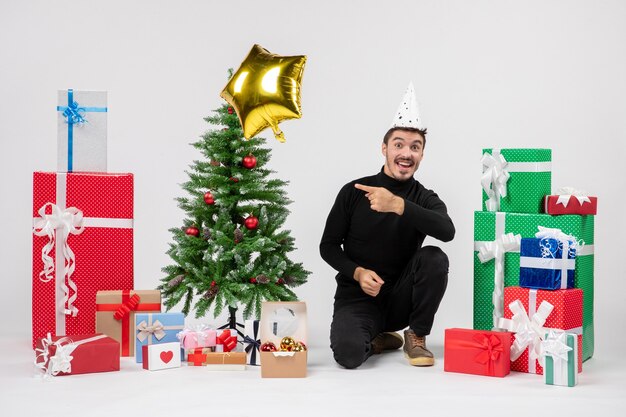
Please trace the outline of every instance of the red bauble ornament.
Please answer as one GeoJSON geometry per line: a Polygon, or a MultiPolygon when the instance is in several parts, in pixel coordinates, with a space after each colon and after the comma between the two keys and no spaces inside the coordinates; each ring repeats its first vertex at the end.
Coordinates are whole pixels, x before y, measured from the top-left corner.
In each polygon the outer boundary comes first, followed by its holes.
{"type": "Polygon", "coordinates": [[[284,279],[282,278],[280,278],[277,280],[277,284],[280,285],[284,285],[285,283],[284,279]]]}
{"type": "Polygon", "coordinates": [[[255,277],[251,277],[249,280],[250,283],[253,284],[257,284],[257,279],[255,277]]]}
{"type": "Polygon", "coordinates": [[[243,158],[242,164],[244,168],[250,169],[254,168],[257,164],[257,160],[255,156],[251,154],[249,154],[243,158]]]}
{"type": "Polygon", "coordinates": [[[278,350],[275,344],[271,342],[266,342],[261,345],[260,350],[263,352],[274,352],[278,351],[278,350]]]}
{"type": "Polygon", "coordinates": [[[215,202],[214,198],[211,192],[206,192],[204,196],[204,200],[207,205],[213,205],[215,202]]]}
{"type": "Polygon", "coordinates": [[[234,182],[234,183],[238,183],[239,181],[239,179],[235,177],[230,177],[230,180],[234,182]]]}
{"type": "Polygon", "coordinates": [[[234,109],[232,107],[228,107],[228,114],[232,114],[234,113],[234,109]]]}
{"type": "Polygon", "coordinates": [[[216,281],[213,280],[210,285],[212,286],[210,287],[215,287],[217,285],[216,281]]]}
{"type": "Polygon", "coordinates": [[[244,224],[245,227],[250,230],[254,230],[258,227],[259,221],[255,216],[251,215],[245,219],[244,224]]]}
{"type": "Polygon", "coordinates": [[[185,231],[185,232],[187,235],[196,237],[199,236],[200,231],[199,230],[198,228],[194,227],[188,227],[185,231]]]}

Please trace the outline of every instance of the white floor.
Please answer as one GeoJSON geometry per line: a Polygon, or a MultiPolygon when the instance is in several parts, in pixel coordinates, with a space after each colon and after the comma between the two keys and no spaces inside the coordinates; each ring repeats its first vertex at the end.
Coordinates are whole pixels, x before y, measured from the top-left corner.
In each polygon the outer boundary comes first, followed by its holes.
{"type": "Polygon", "coordinates": [[[0,337],[0,416],[55,416],[197,416],[208,417],[269,416],[282,417],[360,415],[390,416],[395,412],[417,417],[427,412],[431,416],[446,415],[469,416],[624,416],[626,403],[626,368],[621,357],[593,358],[585,363],[578,386],[572,388],[545,386],[540,376],[518,373],[513,373],[502,379],[443,372],[442,346],[430,346],[438,359],[436,365],[430,369],[409,367],[399,351],[373,357],[358,370],[343,370],[335,364],[328,348],[314,346],[310,349],[308,378],[302,379],[261,379],[259,367],[250,367],[244,372],[211,372],[203,368],[190,367],[156,372],[145,371],[131,359],[123,358],[121,372],[60,377],[44,380],[37,376],[32,365],[33,356],[26,337],[0,337]]]}

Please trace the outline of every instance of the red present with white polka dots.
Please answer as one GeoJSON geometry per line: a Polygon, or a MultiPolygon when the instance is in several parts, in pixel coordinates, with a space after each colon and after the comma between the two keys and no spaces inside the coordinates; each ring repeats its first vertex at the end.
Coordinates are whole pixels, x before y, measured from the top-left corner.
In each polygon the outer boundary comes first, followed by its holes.
{"type": "Polygon", "coordinates": [[[33,342],[49,333],[55,335],[95,333],[95,297],[98,290],[133,290],[133,175],[128,173],[121,174],[107,173],[63,173],[35,172],[33,176],[33,211],[34,227],[39,233],[33,235],[32,318],[33,342]],[[63,229],[79,228],[81,214],[83,228],[80,233],[69,233],[67,239],[63,238],[63,229]],[[71,268],[68,262],[67,247],[73,254],[74,269],[69,278],[67,274],[71,268]],[[69,287],[66,292],[59,286],[64,282],[69,287]],[[76,285],[76,291],[70,286],[70,281],[76,285]],[[48,274],[43,273],[47,264],[48,274]],[[68,300],[63,297],[67,291],[68,300]]]}
{"type": "MultiPolygon", "coordinates": [[[[583,290],[579,289],[549,290],[535,290],[519,287],[504,287],[504,315],[505,319],[511,319],[513,314],[508,305],[516,300],[520,300],[526,312],[529,313],[529,302],[530,298],[536,298],[535,307],[531,310],[536,311],[544,300],[552,304],[554,308],[542,326],[547,329],[558,329],[578,334],[578,372],[582,372],[582,334],[583,312],[583,290]],[[531,297],[532,290],[536,293],[531,297]]],[[[520,357],[511,363],[511,371],[529,372],[529,353],[527,347],[520,357]]],[[[543,369],[537,360],[536,363],[536,374],[543,375],[543,369]]],[[[512,334],[511,345],[515,341],[514,334],[512,334]]]]}

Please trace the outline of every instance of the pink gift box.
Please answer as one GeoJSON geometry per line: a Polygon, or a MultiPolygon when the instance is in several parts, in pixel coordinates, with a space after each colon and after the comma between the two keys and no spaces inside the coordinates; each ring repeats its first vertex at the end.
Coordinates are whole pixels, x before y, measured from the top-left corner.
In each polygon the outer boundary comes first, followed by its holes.
{"type": "Polygon", "coordinates": [[[186,328],[177,334],[179,340],[181,345],[185,350],[190,349],[209,347],[216,347],[217,330],[201,325],[194,328],[186,328]]]}

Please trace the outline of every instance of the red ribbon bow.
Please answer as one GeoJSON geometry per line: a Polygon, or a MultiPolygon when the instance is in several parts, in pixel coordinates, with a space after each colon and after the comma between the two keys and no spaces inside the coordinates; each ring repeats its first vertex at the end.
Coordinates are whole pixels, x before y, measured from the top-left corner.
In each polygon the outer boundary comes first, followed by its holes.
{"type": "Polygon", "coordinates": [[[206,352],[205,354],[204,352],[205,348],[199,347],[200,348],[195,348],[190,351],[192,352],[188,352],[188,356],[187,359],[188,363],[193,364],[193,366],[201,366],[205,363],[207,356],[206,352]]]}
{"type": "Polygon", "coordinates": [[[223,344],[223,352],[230,352],[236,347],[237,343],[237,338],[236,334],[231,336],[230,330],[223,330],[217,338],[217,344],[223,344]]]}
{"type": "Polygon", "coordinates": [[[130,311],[135,311],[140,301],[140,296],[135,293],[126,301],[121,304],[114,314],[114,318],[119,321],[129,315],[130,311]]]}
{"type": "Polygon", "coordinates": [[[493,375],[494,373],[493,365],[499,358],[503,350],[502,344],[499,338],[492,334],[484,334],[480,333],[474,335],[473,339],[478,345],[473,346],[481,350],[474,358],[475,362],[488,366],[488,371],[489,375],[493,375]]]}

